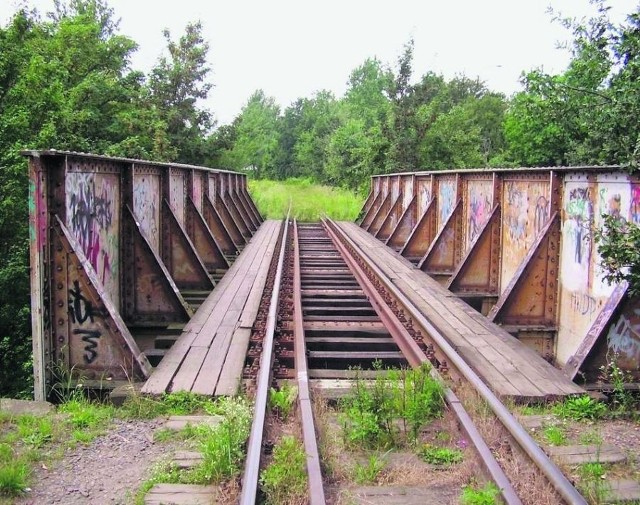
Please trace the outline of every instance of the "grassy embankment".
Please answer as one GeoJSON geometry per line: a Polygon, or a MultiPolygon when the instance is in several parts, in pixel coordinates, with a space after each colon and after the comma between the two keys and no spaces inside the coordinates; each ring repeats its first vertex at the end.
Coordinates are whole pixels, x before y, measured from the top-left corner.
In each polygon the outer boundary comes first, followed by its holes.
{"type": "Polygon", "coordinates": [[[343,189],[314,184],[308,179],[301,179],[297,178],[284,181],[260,180],[249,180],[249,191],[261,214],[268,219],[282,219],[286,216],[290,200],[292,207],[292,217],[305,222],[319,221],[325,215],[336,220],[355,220],[364,202],[364,197],[343,189]]]}

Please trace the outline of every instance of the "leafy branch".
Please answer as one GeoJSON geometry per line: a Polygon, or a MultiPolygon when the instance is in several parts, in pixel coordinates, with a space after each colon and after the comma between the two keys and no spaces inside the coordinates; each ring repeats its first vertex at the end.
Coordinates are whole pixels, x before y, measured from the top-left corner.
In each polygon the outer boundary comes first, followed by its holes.
{"type": "Polygon", "coordinates": [[[627,281],[629,285],[628,290],[629,297],[640,294],[640,225],[625,221],[614,215],[604,215],[602,229],[596,230],[595,235],[598,246],[598,252],[601,257],[601,266],[605,273],[604,278],[610,284],[627,281]]]}

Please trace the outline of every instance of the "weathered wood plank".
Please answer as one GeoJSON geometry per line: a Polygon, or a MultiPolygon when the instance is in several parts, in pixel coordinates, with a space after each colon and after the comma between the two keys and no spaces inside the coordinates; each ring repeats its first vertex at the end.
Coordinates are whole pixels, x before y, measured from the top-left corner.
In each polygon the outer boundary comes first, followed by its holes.
{"type": "MultiPolygon", "coordinates": [[[[249,242],[237,260],[200,307],[192,319],[186,324],[182,334],[168,352],[142,389],[143,393],[160,394],[168,390],[173,381],[174,386],[188,390],[197,379],[194,370],[200,370],[205,364],[207,354],[201,350],[190,354],[189,363],[185,362],[192,346],[209,350],[221,325],[226,321],[228,330],[233,332],[234,326],[229,323],[234,317],[236,325],[241,314],[241,310],[231,311],[230,306],[234,303],[240,305],[235,299],[241,289],[240,297],[246,299],[253,283],[251,277],[256,275],[255,261],[258,256],[262,262],[266,256],[265,249],[279,229],[280,221],[265,221],[249,242]],[[186,364],[185,370],[180,369],[186,364]]],[[[214,374],[219,375],[219,370],[214,374]]],[[[223,334],[220,340],[224,340],[223,334]]]]}
{"type": "Polygon", "coordinates": [[[546,449],[550,456],[565,464],[573,465],[597,462],[604,463],[617,463],[626,461],[627,457],[618,447],[611,445],[604,444],[602,445],[581,445],[555,446],[547,447],[546,449]]]}
{"type": "Polygon", "coordinates": [[[251,328],[237,328],[234,333],[229,350],[217,383],[215,391],[215,396],[229,396],[237,394],[240,387],[246,354],[248,349],[251,332],[251,328]]]}
{"type": "Polygon", "coordinates": [[[341,227],[364,253],[374,260],[380,269],[431,322],[497,394],[533,399],[578,394],[583,390],[565,377],[562,372],[549,364],[541,357],[498,326],[489,321],[424,273],[416,269],[412,264],[352,223],[339,223],[341,227]]]}
{"type": "Polygon", "coordinates": [[[217,502],[218,491],[215,486],[192,485],[184,484],[157,484],[149,490],[144,499],[145,505],[210,505],[217,502]]]}

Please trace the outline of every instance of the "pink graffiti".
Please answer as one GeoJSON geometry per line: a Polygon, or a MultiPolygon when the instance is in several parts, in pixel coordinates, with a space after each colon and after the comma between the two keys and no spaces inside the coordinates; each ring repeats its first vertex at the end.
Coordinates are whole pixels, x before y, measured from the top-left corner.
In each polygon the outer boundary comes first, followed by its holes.
{"type": "Polygon", "coordinates": [[[469,242],[473,242],[480,232],[482,228],[488,219],[491,209],[491,202],[488,196],[480,192],[472,191],[470,196],[468,237],[469,242]]]}
{"type": "Polygon", "coordinates": [[[99,272],[99,260],[102,251],[103,266],[101,274],[103,282],[111,270],[109,254],[101,249],[100,232],[109,230],[112,224],[113,216],[112,202],[106,187],[102,187],[101,191],[96,191],[95,181],[91,177],[85,181],[80,181],[77,192],[71,195],[69,208],[71,227],[84,253],[96,272],[99,272]]]}
{"type": "Polygon", "coordinates": [[[631,195],[630,216],[632,222],[636,224],[640,224],[640,185],[632,185],[631,191],[631,195]]]}
{"type": "Polygon", "coordinates": [[[526,194],[521,191],[514,182],[510,182],[507,186],[507,196],[508,212],[505,220],[511,240],[517,243],[526,242],[528,215],[528,206],[526,194]]]}

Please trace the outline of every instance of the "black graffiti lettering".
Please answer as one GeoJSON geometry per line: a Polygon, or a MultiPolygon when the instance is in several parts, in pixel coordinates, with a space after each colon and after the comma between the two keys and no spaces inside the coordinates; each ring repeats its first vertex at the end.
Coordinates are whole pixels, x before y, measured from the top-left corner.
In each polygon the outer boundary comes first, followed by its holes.
{"type": "Polygon", "coordinates": [[[94,323],[94,316],[96,313],[91,302],[85,298],[82,294],[78,280],[74,280],[73,284],[74,284],[73,288],[69,290],[68,311],[71,318],[72,322],[82,324],[88,320],[94,323]]]}
{"type": "Polygon", "coordinates": [[[85,352],[84,359],[87,364],[90,364],[94,362],[98,355],[97,351],[98,341],[102,334],[97,330],[76,329],[72,332],[76,335],[82,335],[82,341],[87,344],[84,349],[85,352]]]}

